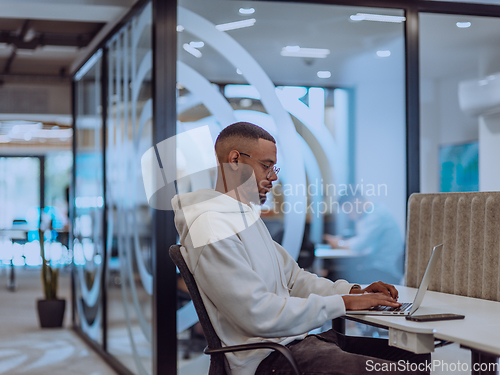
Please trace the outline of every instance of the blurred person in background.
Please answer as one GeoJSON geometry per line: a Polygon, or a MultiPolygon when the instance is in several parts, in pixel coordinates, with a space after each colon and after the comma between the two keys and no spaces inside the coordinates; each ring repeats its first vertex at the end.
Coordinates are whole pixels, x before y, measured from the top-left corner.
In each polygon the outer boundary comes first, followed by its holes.
{"type": "Polygon", "coordinates": [[[338,260],[335,265],[334,278],[354,279],[361,284],[369,283],[375,280],[381,280],[387,283],[396,284],[401,284],[403,276],[403,258],[404,244],[402,235],[394,216],[386,206],[380,203],[375,203],[368,200],[360,194],[343,195],[340,200],[339,205],[356,225],[356,235],[350,238],[325,234],[323,239],[334,249],[349,249],[357,253],[356,257],[338,260]]]}

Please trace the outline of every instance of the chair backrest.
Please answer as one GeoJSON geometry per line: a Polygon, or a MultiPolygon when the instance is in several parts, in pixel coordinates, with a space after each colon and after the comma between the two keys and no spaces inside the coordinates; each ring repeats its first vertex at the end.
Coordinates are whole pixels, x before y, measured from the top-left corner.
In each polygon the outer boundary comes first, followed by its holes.
{"type": "MultiPolygon", "coordinates": [[[[172,245],[169,250],[170,256],[178,268],[186,284],[193,302],[207,342],[210,349],[222,348],[221,342],[213,327],[208,315],[195,280],[186,263],[183,257],[180,249],[180,245],[172,245]]],[[[218,375],[225,374],[225,356],[222,354],[212,354],[210,360],[210,366],[209,375],[218,375]]]]}
{"type": "Polygon", "coordinates": [[[425,271],[433,246],[444,243],[443,252],[438,269],[442,272],[436,272],[428,290],[491,300],[500,301],[500,271],[499,267],[500,249],[500,192],[471,192],[462,193],[413,194],[408,201],[408,212],[406,250],[406,286],[418,287],[425,271]]]}

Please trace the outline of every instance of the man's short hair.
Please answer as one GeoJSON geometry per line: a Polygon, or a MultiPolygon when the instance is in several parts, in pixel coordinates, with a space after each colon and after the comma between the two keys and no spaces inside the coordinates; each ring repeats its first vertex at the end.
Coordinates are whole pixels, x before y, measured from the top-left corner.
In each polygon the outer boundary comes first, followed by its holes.
{"type": "Polygon", "coordinates": [[[238,122],[228,126],[222,130],[217,138],[215,145],[216,149],[218,144],[219,144],[227,139],[232,138],[243,138],[257,141],[262,138],[262,139],[270,141],[276,144],[274,137],[262,128],[256,125],[246,122],[238,122]]]}

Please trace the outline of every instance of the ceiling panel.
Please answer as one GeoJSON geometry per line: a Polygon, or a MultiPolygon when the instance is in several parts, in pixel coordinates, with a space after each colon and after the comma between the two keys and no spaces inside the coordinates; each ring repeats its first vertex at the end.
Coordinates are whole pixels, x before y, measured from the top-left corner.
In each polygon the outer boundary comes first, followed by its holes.
{"type": "MultiPolygon", "coordinates": [[[[402,23],[372,22],[365,21],[357,22],[351,20],[350,16],[359,13],[366,13],[402,16],[403,10],[301,3],[222,1],[207,2],[195,0],[179,0],[180,5],[202,16],[214,24],[218,24],[255,18],[256,22],[253,26],[226,32],[254,57],[274,83],[285,85],[309,85],[334,86],[342,83],[341,67],[349,62],[353,57],[372,51],[375,61],[377,49],[382,49],[392,42],[402,40],[404,33],[402,23]],[[309,48],[325,48],[330,50],[330,54],[325,58],[283,57],[281,53],[284,46],[297,46],[309,48]],[[239,13],[239,8],[244,6],[253,7],[256,12],[249,16],[244,16],[239,13]],[[318,70],[330,70],[333,76],[327,79],[317,78],[318,70]]],[[[204,55],[200,58],[194,57],[183,49],[182,44],[200,40],[187,29],[179,33],[178,51],[179,59],[185,62],[213,82],[224,83],[232,82],[236,83],[245,82],[244,78],[236,73],[236,69],[207,43],[200,50],[204,55]]]]}
{"type": "Polygon", "coordinates": [[[105,22],[114,19],[122,14],[123,10],[129,8],[130,1],[123,1],[124,6],[118,5],[107,5],[106,1],[98,2],[87,1],[71,2],[37,1],[15,0],[2,0],[0,3],[0,13],[3,18],[25,19],[61,20],[72,21],[105,22]]]}
{"type": "MultiPolygon", "coordinates": [[[[473,72],[479,75],[478,67],[495,62],[500,62],[498,58],[500,54],[500,18],[494,17],[486,17],[451,15],[423,13],[420,17],[420,69],[422,78],[441,78],[473,72]],[[471,22],[471,26],[467,28],[460,28],[456,27],[456,22],[471,22]]],[[[500,63],[497,68],[500,72],[500,63]]]]}
{"type": "Polygon", "coordinates": [[[111,24],[115,22],[134,4],[136,0],[0,0],[0,75],[2,79],[26,74],[33,75],[59,75],[62,70],[69,74],[69,69],[74,60],[79,57],[84,49],[106,24],[111,24]]]}

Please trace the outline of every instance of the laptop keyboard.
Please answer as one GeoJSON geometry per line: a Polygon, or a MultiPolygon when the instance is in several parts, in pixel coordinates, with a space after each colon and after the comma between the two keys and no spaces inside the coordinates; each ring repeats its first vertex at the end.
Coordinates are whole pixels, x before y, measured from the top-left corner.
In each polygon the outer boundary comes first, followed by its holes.
{"type": "Polygon", "coordinates": [[[378,311],[390,311],[403,312],[410,309],[412,305],[412,303],[403,303],[402,305],[398,307],[394,307],[384,306],[381,305],[371,308],[371,310],[378,311]]]}

